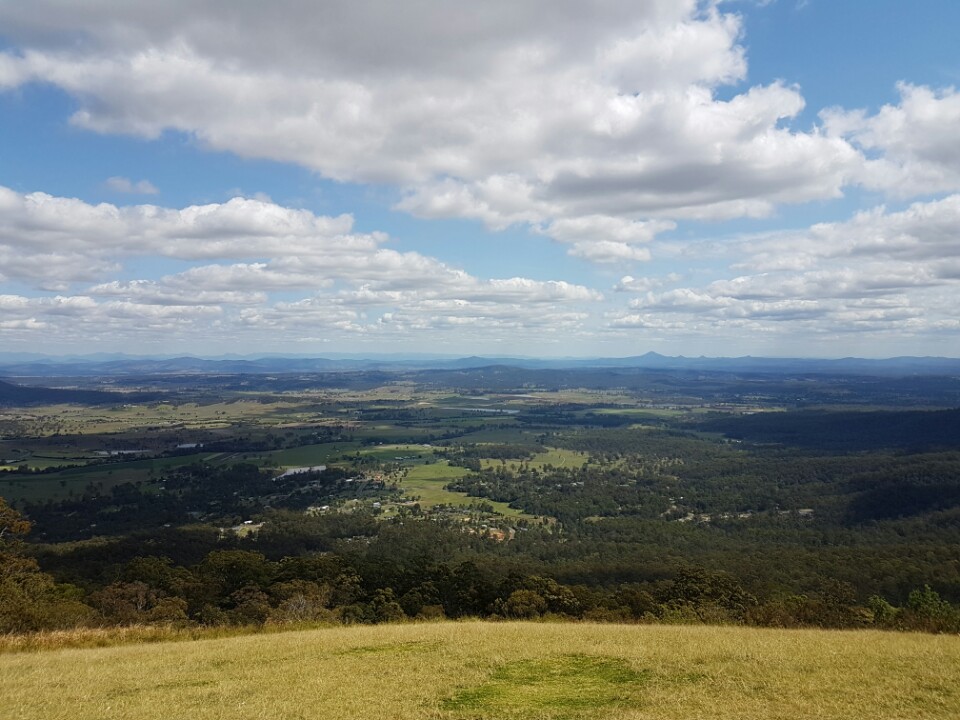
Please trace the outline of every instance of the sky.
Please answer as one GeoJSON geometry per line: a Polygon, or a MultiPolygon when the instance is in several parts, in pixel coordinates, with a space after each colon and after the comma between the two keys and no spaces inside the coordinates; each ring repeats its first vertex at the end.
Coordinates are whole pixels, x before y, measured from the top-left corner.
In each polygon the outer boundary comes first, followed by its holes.
{"type": "Polygon", "coordinates": [[[657,352],[670,355],[831,357],[960,356],[960,42],[960,4],[952,0],[483,0],[327,0],[323,2],[226,0],[0,0],[0,352],[288,355],[423,353],[448,355],[612,357],[657,352]]]}

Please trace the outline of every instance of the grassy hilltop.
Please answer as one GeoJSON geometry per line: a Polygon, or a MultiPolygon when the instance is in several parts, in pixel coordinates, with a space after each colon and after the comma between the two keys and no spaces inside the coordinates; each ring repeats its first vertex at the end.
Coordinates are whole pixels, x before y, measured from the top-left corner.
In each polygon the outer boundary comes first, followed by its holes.
{"type": "Polygon", "coordinates": [[[348,627],[179,642],[0,654],[0,689],[5,717],[12,720],[111,719],[167,720],[171,718],[289,720],[300,718],[447,718],[457,720],[488,718],[723,719],[882,718],[955,718],[960,716],[960,637],[860,631],[774,630],[715,627],[470,622],[348,627]]]}

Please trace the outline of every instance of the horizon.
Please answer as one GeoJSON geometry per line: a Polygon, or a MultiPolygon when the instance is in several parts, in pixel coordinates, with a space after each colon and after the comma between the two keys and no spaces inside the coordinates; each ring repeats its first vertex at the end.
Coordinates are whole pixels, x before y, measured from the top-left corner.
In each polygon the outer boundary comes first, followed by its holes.
{"type": "Polygon", "coordinates": [[[234,4],[227,15],[215,1],[150,4],[105,0],[96,4],[40,0],[0,5],[0,342],[8,352],[72,355],[137,351],[145,356],[366,355],[378,353],[573,359],[633,357],[650,351],[670,357],[882,358],[960,356],[960,153],[956,152],[960,110],[959,4],[946,0],[910,5],[889,0],[867,4],[798,0],[613,0],[601,4],[425,3],[412,10],[378,0],[335,0],[315,6],[234,4]]]}
{"type": "Polygon", "coordinates": [[[227,353],[212,355],[184,353],[151,354],[141,355],[119,352],[70,353],[56,354],[33,352],[20,352],[0,351],[0,363],[11,362],[6,359],[13,357],[43,359],[55,361],[87,361],[94,362],[98,359],[117,359],[123,361],[151,360],[155,361],[185,359],[208,361],[234,360],[239,361],[278,360],[320,360],[401,362],[408,361],[420,362],[469,360],[474,358],[482,360],[515,360],[529,362],[545,362],[626,361],[647,358],[662,358],[666,360],[702,360],[715,361],[738,360],[759,360],[813,362],[837,362],[849,360],[871,362],[882,362],[912,360],[930,361],[943,360],[960,362],[960,357],[926,355],[870,356],[781,356],[745,354],[741,355],[669,355],[653,351],[623,356],[579,355],[520,355],[506,354],[490,355],[470,353],[458,354],[401,352],[393,353],[356,353],[342,352],[293,354],[273,353],[264,354],[254,353],[247,354],[227,353]]]}

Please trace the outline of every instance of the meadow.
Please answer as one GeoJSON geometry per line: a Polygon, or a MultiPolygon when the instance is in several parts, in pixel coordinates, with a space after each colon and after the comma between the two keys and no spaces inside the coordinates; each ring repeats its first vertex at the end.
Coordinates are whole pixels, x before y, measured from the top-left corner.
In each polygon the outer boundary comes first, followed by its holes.
{"type": "MultiPolygon", "coordinates": [[[[960,714],[960,637],[865,631],[777,630],[730,627],[467,622],[327,628],[108,647],[19,650],[0,639],[0,691],[6,717],[12,720],[163,719],[167,718],[288,720],[306,718],[562,719],[589,718],[658,720],[708,718],[741,720],[955,718],[960,714]]],[[[71,643],[69,634],[47,644],[71,643]]],[[[83,644],[82,632],[71,640],[83,644]]]]}
{"type": "MultiPolygon", "coordinates": [[[[454,507],[468,507],[477,503],[478,499],[461,492],[448,490],[444,487],[453,480],[466,476],[469,472],[463,468],[449,465],[445,460],[433,464],[410,467],[400,485],[405,495],[417,497],[420,504],[427,507],[434,505],[448,505],[454,507]]],[[[482,501],[493,508],[494,512],[507,518],[516,519],[535,519],[533,516],[510,507],[507,503],[487,499],[482,501]]]]}
{"type": "Polygon", "coordinates": [[[520,461],[506,461],[486,459],[481,459],[480,466],[485,469],[494,468],[503,465],[509,465],[515,467],[521,464],[533,469],[542,470],[548,466],[560,468],[581,468],[588,459],[585,453],[556,448],[547,448],[544,452],[538,453],[528,460],[520,461]]]}

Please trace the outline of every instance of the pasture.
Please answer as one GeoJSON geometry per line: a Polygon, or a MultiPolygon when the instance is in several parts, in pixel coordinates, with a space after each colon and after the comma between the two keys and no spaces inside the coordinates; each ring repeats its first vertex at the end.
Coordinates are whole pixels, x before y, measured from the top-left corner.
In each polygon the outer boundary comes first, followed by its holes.
{"type": "Polygon", "coordinates": [[[329,628],[207,639],[139,645],[0,653],[0,688],[6,717],[16,720],[166,720],[171,717],[244,720],[426,718],[437,720],[533,719],[680,720],[711,717],[720,720],[837,720],[952,719],[960,715],[960,638],[867,631],[771,630],[730,627],[452,622],[444,623],[329,628]]]}

